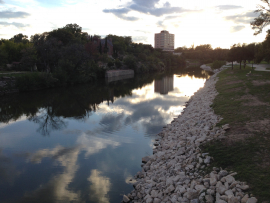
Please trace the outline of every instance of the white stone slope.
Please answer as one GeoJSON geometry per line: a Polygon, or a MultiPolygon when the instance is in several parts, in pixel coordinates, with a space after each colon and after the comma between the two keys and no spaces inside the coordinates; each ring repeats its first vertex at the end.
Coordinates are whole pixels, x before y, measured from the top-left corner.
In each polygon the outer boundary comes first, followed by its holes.
{"type": "Polygon", "coordinates": [[[204,88],[199,89],[191,99],[187,102],[187,106],[182,114],[165,127],[162,132],[158,134],[152,156],[143,158],[142,171],[135,175],[136,182],[134,185],[134,190],[129,194],[123,196],[123,202],[170,203],[184,202],[187,203],[211,202],[224,203],[256,203],[257,199],[245,193],[249,186],[242,182],[238,181],[233,177],[236,173],[228,172],[224,170],[214,167],[210,174],[204,174],[203,169],[210,164],[212,158],[207,153],[201,154],[200,145],[213,139],[224,139],[225,130],[229,129],[228,124],[220,128],[214,126],[223,118],[216,116],[210,106],[218,93],[215,88],[215,84],[218,79],[216,73],[205,82],[204,88]]]}

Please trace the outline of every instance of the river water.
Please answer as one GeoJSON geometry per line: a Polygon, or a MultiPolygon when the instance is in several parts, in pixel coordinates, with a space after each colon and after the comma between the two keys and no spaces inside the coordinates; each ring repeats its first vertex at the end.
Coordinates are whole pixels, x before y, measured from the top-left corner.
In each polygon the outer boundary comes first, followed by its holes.
{"type": "Polygon", "coordinates": [[[44,202],[48,203],[59,202],[90,202],[96,203],[121,202],[123,194],[129,193],[133,189],[131,179],[140,169],[141,157],[152,155],[153,141],[162,128],[180,114],[184,107],[185,102],[201,87],[209,76],[206,72],[200,70],[187,69],[164,74],[135,76],[135,78],[112,82],[101,81],[96,84],[86,85],[35,92],[10,95],[0,98],[0,202],[44,202]]]}

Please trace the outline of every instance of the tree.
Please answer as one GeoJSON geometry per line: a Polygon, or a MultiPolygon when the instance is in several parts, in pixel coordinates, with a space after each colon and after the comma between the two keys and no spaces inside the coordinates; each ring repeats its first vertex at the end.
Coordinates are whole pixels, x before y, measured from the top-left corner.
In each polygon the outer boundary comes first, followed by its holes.
{"type": "Polygon", "coordinates": [[[74,24],[68,24],[62,28],[68,31],[73,34],[73,35],[77,37],[78,36],[82,33],[82,27],[78,26],[80,25],[74,24]]]}
{"type": "Polygon", "coordinates": [[[263,28],[264,28],[270,24],[270,4],[269,0],[260,0],[264,3],[267,4],[268,8],[262,5],[257,5],[257,7],[258,9],[254,12],[259,13],[261,14],[251,22],[250,23],[252,27],[253,31],[254,29],[255,31],[254,35],[257,35],[261,33],[263,28]]]}
{"type": "Polygon", "coordinates": [[[49,39],[53,38],[57,39],[63,43],[65,45],[67,45],[69,43],[73,43],[75,39],[75,38],[74,34],[68,29],[60,28],[59,29],[51,31],[50,33],[49,31],[47,38],[49,39]]]}
{"type": "Polygon", "coordinates": [[[229,51],[228,53],[227,60],[230,62],[232,62],[232,70],[233,68],[233,62],[237,60],[237,49],[236,45],[233,45],[229,51]]]}
{"type": "Polygon", "coordinates": [[[105,39],[104,52],[106,55],[108,51],[107,37],[105,39]]]}
{"type": "Polygon", "coordinates": [[[101,55],[102,53],[102,46],[101,41],[100,39],[99,52],[101,55]]]}
{"type": "Polygon", "coordinates": [[[14,41],[16,43],[24,43],[24,44],[29,42],[28,37],[27,35],[24,35],[21,33],[18,34],[13,36],[10,40],[10,41],[14,41]]]}
{"type": "Polygon", "coordinates": [[[27,48],[22,50],[22,57],[20,61],[21,63],[22,61],[23,66],[27,69],[32,71],[34,66],[37,61],[37,53],[34,47],[27,47],[27,48]]]}
{"type": "Polygon", "coordinates": [[[248,44],[246,48],[247,48],[248,52],[247,60],[250,61],[252,61],[252,67],[253,69],[253,65],[255,57],[256,44],[254,43],[250,43],[252,44],[248,44]]]}

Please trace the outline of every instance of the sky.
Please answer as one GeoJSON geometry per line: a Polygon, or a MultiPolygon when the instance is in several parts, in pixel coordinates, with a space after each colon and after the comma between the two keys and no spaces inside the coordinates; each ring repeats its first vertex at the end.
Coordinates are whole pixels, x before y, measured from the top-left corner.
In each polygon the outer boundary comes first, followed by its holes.
{"type": "Polygon", "coordinates": [[[8,39],[19,33],[23,33],[29,37],[34,34],[46,32],[63,27],[67,24],[75,23],[82,27],[82,30],[92,35],[97,34],[103,37],[109,34],[124,36],[132,36],[133,42],[154,45],[154,34],[158,33],[162,30],[166,30],[175,35],[175,48],[184,46],[189,47],[194,44],[196,46],[203,44],[211,44],[213,48],[219,47],[224,48],[230,48],[233,44],[242,43],[262,42],[265,38],[267,30],[263,30],[262,34],[254,36],[254,32],[251,28],[250,23],[258,14],[254,12],[259,4],[263,3],[259,0],[191,0],[187,1],[179,0],[0,0],[0,38],[8,39]]]}

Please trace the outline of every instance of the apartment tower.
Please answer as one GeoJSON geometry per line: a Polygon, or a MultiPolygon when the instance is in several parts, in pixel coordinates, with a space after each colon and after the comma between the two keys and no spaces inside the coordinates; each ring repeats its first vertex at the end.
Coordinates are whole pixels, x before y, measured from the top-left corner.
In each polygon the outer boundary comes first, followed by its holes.
{"type": "Polygon", "coordinates": [[[174,51],[174,34],[170,34],[168,31],[164,30],[163,29],[160,33],[156,33],[155,36],[155,48],[159,48],[163,50],[164,51],[174,51]]]}

